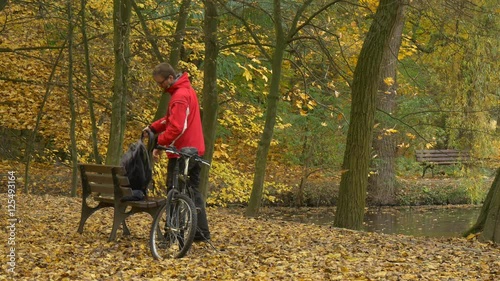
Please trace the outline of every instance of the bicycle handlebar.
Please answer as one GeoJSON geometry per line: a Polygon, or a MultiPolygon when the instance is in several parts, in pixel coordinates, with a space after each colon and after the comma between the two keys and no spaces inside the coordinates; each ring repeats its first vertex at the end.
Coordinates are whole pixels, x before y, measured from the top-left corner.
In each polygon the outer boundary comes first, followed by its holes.
{"type": "Polygon", "coordinates": [[[155,148],[158,149],[166,151],[166,152],[182,156],[188,158],[192,158],[196,161],[206,165],[209,166],[211,166],[211,164],[207,161],[202,158],[198,155],[196,154],[194,155],[180,151],[176,148],[173,146],[168,146],[168,147],[160,145],[156,145],[155,148]]]}

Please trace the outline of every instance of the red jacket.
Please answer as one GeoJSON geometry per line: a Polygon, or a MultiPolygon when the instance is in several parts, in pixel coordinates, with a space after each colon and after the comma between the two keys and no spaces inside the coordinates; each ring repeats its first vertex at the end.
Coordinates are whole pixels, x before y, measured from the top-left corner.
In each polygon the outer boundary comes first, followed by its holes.
{"type": "MultiPolygon", "coordinates": [[[[172,145],[179,149],[186,147],[194,147],[198,149],[198,154],[202,157],[205,151],[205,147],[200,114],[200,108],[196,94],[189,81],[187,73],[184,73],[168,88],[164,90],[171,95],[166,116],[152,123],[150,127],[155,133],[159,133],[158,140],[158,145],[168,146],[172,145]]],[[[169,158],[177,157],[169,154],[169,158]]]]}

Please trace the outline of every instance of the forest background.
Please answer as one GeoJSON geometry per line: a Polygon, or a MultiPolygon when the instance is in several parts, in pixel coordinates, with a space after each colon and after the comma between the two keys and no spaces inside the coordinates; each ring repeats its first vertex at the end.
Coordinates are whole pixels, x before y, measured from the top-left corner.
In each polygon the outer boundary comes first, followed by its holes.
{"type": "MultiPolygon", "coordinates": [[[[80,162],[115,163],[131,143],[138,139],[143,128],[162,114],[161,92],[151,76],[152,68],[161,61],[169,61],[181,71],[189,72],[193,86],[199,94],[204,116],[211,110],[215,110],[216,122],[204,125],[205,133],[210,132],[212,165],[207,186],[207,203],[211,205],[247,205],[258,173],[259,144],[272,108],[275,115],[269,150],[265,155],[265,175],[262,192],[262,203],[270,205],[313,206],[336,204],[351,114],[353,76],[362,46],[374,17],[379,1],[283,1],[278,14],[271,1],[163,1],[159,0],[115,1],[14,1],[0,0],[0,142],[1,172],[16,171],[20,181],[17,187],[27,193],[53,193],[75,195],[79,193],[75,165],[80,162]],[[276,54],[283,50],[279,77],[274,64],[276,54]],[[112,125],[114,118],[124,125],[124,130],[116,132],[112,125]],[[292,32],[282,41],[277,25],[292,32]],[[214,75],[217,83],[208,88],[209,74],[214,75]],[[209,19],[215,19],[216,32],[210,30],[209,19]],[[207,60],[208,51],[215,51],[215,59],[207,60]],[[211,6],[217,11],[215,16],[206,8],[211,6]],[[116,63],[121,53],[124,65],[116,63]]],[[[495,0],[419,0],[405,3],[404,18],[399,24],[401,31],[394,75],[381,77],[373,137],[373,143],[384,140],[390,144],[389,153],[381,152],[375,144],[372,150],[367,201],[374,205],[393,205],[482,203],[500,159],[499,21],[499,3],[495,0]],[[474,159],[474,166],[436,167],[439,174],[424,186],[420,180],[422,168],[415,160],[415,149],[444,148],[470,150],[474,159]],[[381,173],[381,164],[391,163],[389,174],[381,173]]],[[[165,164],[165,158],[155,165],[155,194],[163,191],[165,164]]]]}

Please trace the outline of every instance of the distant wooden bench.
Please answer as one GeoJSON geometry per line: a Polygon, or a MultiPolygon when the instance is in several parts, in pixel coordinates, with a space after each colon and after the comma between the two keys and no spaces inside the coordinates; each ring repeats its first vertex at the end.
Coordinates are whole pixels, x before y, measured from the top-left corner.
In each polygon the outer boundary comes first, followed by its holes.
{"type": "Polygon", "coordinates": [[[130,201],[120,202],[124,196],[132,195],[132,191],[129,185],[128,179],[125,175],[125,168],[118,166],[101,165],[91,164],[79,164],[82,183],[82,203],[81,218],[78,229],[78,233],[83,233],[84,226],[87,219],[95,212],[100,209],[110,207],[114,208],[113,224],[110,236],[108,241],[115,241],[117,231],[120,225],[123,225],[123,235],[130,235],[130,231],[126,224],[126,219],[133,214],[141,212],[147,212],[154,218],[166,202],[165,198],[146,198],[140,201],[130,201]],[[97,206],[89,206],[88,200],[92,199],[96,201],[97,206]]]}
{"type": "Polygon", "coordinates": [[[433,150],[416,150],[416,161],[421,162],[424,167],[422,177],[424,177],[427,169],[431,168],[433,176],[435,171],[433,169],[435,165],[453,165],[457,164],[466,163],[470,161],[470,155],[468,151],[452,149],[437,149],[433,150]]]}

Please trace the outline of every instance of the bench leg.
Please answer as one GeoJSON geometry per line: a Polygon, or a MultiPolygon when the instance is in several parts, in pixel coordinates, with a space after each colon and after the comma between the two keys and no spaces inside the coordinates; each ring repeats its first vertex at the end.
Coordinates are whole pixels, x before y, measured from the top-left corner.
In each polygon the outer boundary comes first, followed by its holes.
{"type": "Polygon", "coordinates": [[[127,206],[115,206],[114,210],[113,227],[109,238],[108,241],[115,241],[116,239],[117,231],[120,226],[121,225],[123,229],[123,235],[130,235],[131,233],[126,223],[126,218],[137,212],[133,209],[128,212],[126,212],[127,206]]]}
{"type": "Polygon", "coordinates": [[[434,174],[433,171],[434,165],[426,165],[423,170],[422,178],[426,177],[425,176],[426,170],[429,168],[431,168],[432,176],[433,178],[434,174]]]}
{"type": "Polygon", "coordinates": [[[123,235],[130,235],[131,233],[126,223],[126,220],[124,220],[122,224],[123,230],[123,235]]]}
{"type": "Polygon", "coordinates": [[[82,232],[83,234],[84,227],[86,220],[97,210],[93,209],[92,209],[86,206],[83,206],[82,209],[81,213],[81,217],[79,225],[77,232],[81,234],[82,232]]]}
{"type": "Polygon", "coordinates": [[[115,215],[113,223],[112,230],[108,239],[109,242],[114,241],[116,240],[116,236],[117,232],[118,229],[121,224],[121,223],[117,217],[115,215]]]}
{"type": "Polygon", "coordinates": [[[113,227],[109,238],[108,240],[109,242],[114,241],[116,240],[117,232],[118,229],[121,224],[123,228],[123,235],[130,235],[131,233],[127,225],[126,226],[125,218],[123,218],[123,220],[121,223],[117,221],[113,223],[113,227]]]}
{"type": "Polygon", "coordinates": [[[427,165],[425,167],[424,165],[422,177],[423,179],[425,176],[426,170],[431,166],[427,165]]]}
{"type": "Polygon", "coordinates": [[[84,203],[82,204],[82,208],[81,217],[79,225],[77,232],[81,234],[82,233],[83,233],[85,223],[90,216],[98,210],[103,208],[110,207],[110,205],[100,202],[96,207],[92,208],[87,205],[84,203]]]}
{"type": "Polygon", "coordinates": [[[113,226],[108,241],[115,241],[118,228],[123,224],[123,228],[124,234],[130,234],[130,230],[129,229],[126,225],[125,219],[130,215],[124,211],[126,211],[126,206],[117,206],[115,205],[114,211],[113,222],[113,226]]]}

